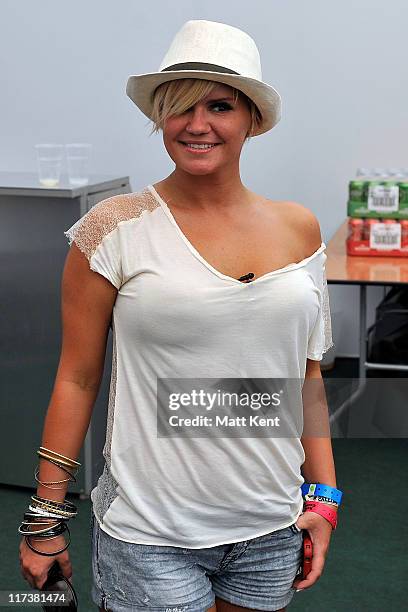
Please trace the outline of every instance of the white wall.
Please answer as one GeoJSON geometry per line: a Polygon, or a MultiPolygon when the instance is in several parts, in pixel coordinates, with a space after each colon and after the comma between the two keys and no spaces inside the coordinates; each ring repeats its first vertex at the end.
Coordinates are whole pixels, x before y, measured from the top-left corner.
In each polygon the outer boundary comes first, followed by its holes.
{"type": "MultiPolygon", "coordinates": [[[[133,190],[165,177],[174,167],[163,147],[160,134],[149,137],[148,120],[125,95],[127,75],[156,70],[174,34],[186,20],[200,18],[224,22],[242,28],[255,38],[261,53],[264,80],[278,89],[283,99],[283,118],[278,126],[266,134],[255,138],[245,147],[242,160],[242,178],[248,187],[273,199],[294,199],[309,207],[319,218],[326,244],[346,215],[347,184],[358,166],[408,166],[407,77],[408,3],[404,0],[259,0],[199,1],[81,0],[1,0],[2,35],[0,39],[1,111],[0,170],[36,171],[33,144],[40,142],[91,142],[94,146],[93,171],[130,176],[133,190]]],[[[358,292],[354,287],[330,287],[332,305],[347,304],[345,330],[338,348],[342,355],[357,355],[358,292]]],[[[370,288],[373,307],[383,290],[370,288]]]]}

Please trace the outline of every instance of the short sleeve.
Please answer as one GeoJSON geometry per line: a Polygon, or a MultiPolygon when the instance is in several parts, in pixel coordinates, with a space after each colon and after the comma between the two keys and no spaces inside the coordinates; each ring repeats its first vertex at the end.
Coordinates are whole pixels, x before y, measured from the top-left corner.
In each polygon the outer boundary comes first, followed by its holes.
{"type": "Polygon", "coordinates": [[[64,232],[71,246],[73,241],[87,258],[91,269],[107,278],[118,290],[122,283],[122,271],[119,223],[127,218],[124,207],[126,195],[120,195],[103,200],[94,206],[72,226],[64,232]]]}
{"type": "Polygon", "coordinates": [[[316,279],[316,284],[319,290],[319,312],[313,329],[309,339],[307,353],[307,358],[320,361],[325,353],[333,346],[331,319],[329,297],[325,265],[327,258],[326,254],[322,252],[317,262],[319,262],[317,266],[315,275],[316,279]]]}
{"type": "Polygon", "coordinates": [[[127,275],[124,263],[129,258],[126,250],[129,248],[130,240],[133,241],[133,235],[130,233],[127,240],[126,227],[129,220],[140,220],[144,212],[151,212],[160,206],[147,186],[142,191],[116,195],[101,201],[94,206],[68,229],[64,233],[71,247],[73,241],[87,258],[91,269],[106,277],[118,290],[126,281],[127,275]]]}

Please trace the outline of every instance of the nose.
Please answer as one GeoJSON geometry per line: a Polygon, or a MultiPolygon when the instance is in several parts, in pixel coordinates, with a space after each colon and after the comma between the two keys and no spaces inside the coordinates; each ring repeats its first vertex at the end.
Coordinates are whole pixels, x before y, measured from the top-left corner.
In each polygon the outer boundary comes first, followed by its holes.
{"type": "Polygon", "coordinates": [[[196,104],[192,109],[188,122],[186,126],[186,131],[189,133],[205,133],[209,131],[210,127],[208,122],[208,118],[206,110],[203,106],[196,104]]]}

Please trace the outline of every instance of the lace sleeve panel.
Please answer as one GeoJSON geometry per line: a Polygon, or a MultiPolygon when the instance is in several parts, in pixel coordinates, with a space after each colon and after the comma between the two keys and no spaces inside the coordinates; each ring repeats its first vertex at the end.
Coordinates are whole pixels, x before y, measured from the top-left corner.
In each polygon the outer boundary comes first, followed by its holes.
{"type": "Polygon", "coordinates": [[[129,219],[135,215],[135,199],[137,199],[137,194],[125,194],[123,195],[116,195],[101,201],[95,205],[69,229],[63,233],[67,236],[70,247],[74,240],[80,250],[84,253],[89,261],[105,237],[116,228],[119,222],[129,219]]]}
{"type": "Polygon", "coordinates": [[[106,277],[116,288],[120,288],[122,281],[121,247],[118,227],[121,222],[127,221],[135,217],[139,217],[144,210],[152,210],[158,206],[149,190],[145,189],[142,192],[112,196],[96,204],[67,230],[63,232],[67,239],[70,247],[74,242],[87,258],[90,264],[90,268],[106,277]]]}
{"type": "Polygon", "coordinates": [[[329,296],[327,280],[326,271],[324,266],[323,271],[323,285],[322,306],[323,324],[324,338],[323,353],[327,352],[334,345],[332,335],[332,331],[331,318],[329,296]]]}
{"type": "Polygon", "coordinates": [[[332,337],[332,333],[330,305],[325,263],[327,259],[327,255],[322,253],[323,260],[318,272],[318,278],[317,278],[320,297],[319,301],[320,303],[319,311],[315,325],[309,340],[307,357],[314,360],[321,360],[324,353],[328,351],[334,345],[332,337]]]}

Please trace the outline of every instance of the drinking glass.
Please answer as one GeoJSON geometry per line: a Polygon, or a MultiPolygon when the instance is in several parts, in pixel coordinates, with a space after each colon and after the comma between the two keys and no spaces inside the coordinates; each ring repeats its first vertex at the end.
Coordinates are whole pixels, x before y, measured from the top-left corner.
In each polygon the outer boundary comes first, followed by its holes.
{"type": "Polygon", "coordinates": [[[92,146],[91,144],[81,143],[66,144],[66,150],[69,181],[72,186],[81,186],[87,184],[89,180],[89,163],[91,154],[92,146]]]}
{"type": "Polygon", "coordinates": [[[37,144],[35,147],[37,156],[38,172],[40,184],[46,187],[53,187],[59,184],[63,155],[63,144],[37,144]]]}

